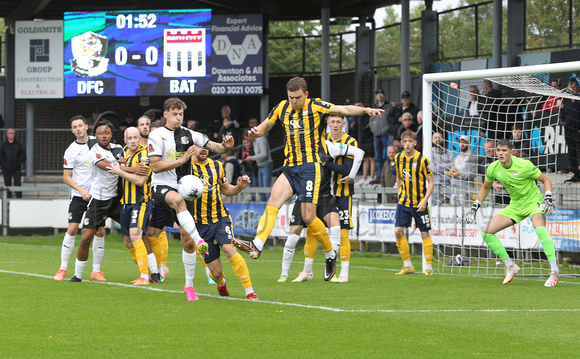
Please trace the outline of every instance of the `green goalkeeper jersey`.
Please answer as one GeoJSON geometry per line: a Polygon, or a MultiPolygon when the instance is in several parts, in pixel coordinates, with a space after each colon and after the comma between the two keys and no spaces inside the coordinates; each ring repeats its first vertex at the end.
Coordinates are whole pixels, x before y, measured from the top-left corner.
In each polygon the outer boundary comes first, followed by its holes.
{"type": "Polygon", "coordinates": [[[489,165],[485,177],[486,181],[492,183],[496,180],[499,181],[508,192],[511,199],[510,205],[528,205],[532,203],[542,203],[543,197],[536,184],[535,180],[541,175],[541,171],[530,161],[515,156],[511,156],[512,164],[510,168],[504,168],[499,161],[495,161],[489,165]]]}

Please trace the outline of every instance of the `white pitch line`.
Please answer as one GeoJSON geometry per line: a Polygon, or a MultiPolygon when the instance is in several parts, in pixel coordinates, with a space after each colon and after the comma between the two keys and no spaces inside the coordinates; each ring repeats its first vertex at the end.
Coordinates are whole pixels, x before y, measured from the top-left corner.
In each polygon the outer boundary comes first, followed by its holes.
{"type": "MultiPolygon", "coordinates": [[[[325,306],[317,306],[286,302],[260,300],[255,302],[256,303],[279,305],[293,307],[343,313],[390,313],[394,314],[403,313],[476,313],[480,312],[487,313],[510,312],[525,312],[529,313],[538,312],[580,312],[580,308],[555,308],[533,309],[450,309],[400,310],[378,309],[344,309],[325,306]]],[[[134,286],[129,284],[113,282],[86,281],[85,283],[116,286],[160,292],[183,294],[183,291],[170,290],[152,286],[134,286]]],[[[35,277],[53,280],[54,279],[50,276],[40,274],[10,271],[0,269],[0,273],[20,275],[35,277]]],[[[248,302],[248,300],[240,298],[224,297],[208,294],[197,293],[199,296],[227,300],[248,302]]]]}

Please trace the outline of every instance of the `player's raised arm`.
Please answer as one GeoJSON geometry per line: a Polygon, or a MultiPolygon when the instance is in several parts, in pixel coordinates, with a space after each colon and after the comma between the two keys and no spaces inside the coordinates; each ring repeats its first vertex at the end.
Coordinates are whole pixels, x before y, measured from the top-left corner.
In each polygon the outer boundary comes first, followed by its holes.
{"type": "Polygon", "coordinates": [[[367,107],[362,107],[351,105],[334,105],[330,111],[331,115],[350,116],[355,116],[367,114],[371,117],[380,116],[385,111],[382,109],[378,109],[367,107]]]}
{"type": "Polygon", "coordinates": [[[263,136],[268,132],[271,130],[274,125],[274,124],[267,120],[265,120],[257,126],[254,127],[248,130],[248,136],[255,139],[263,136]]]}
{"type": "Polygon", "coordinates": [[[232,136],[225,136],[222,142],[220,143],[219,143],[209,140],[204,147],[205,148],[210,151],[219,154],[223,154],[228,152],[235,146],[234,139],[232,136]]]}

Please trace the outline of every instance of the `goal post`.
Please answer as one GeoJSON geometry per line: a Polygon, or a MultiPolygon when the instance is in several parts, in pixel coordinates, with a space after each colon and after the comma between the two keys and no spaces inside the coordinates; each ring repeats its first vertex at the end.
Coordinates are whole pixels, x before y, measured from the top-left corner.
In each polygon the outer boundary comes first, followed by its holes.
{"type": "MultiPolygon", "coordinates": [[[[422,153],[433,163],[432,135],[436,132],[442,133],[443,145],[436,144],[437,155],[444,150],[452,152],[454,157],[461,152],[460,137],[469,139],[469,165],[460,177],[448,171],[442,176],[444,184],[437,184],[430,201],[433,241],[437,249],[434,257],[438,259],[437,265],[440,272],[466,271],[473,274],[502,274],[504,266],[487,247],[481,236],[482,227],[506,205],[509,198],[506,191],[495,187],[490,192],[474,224],[467,224],[462,221],[483,181],[486,165],[490,161],[485,149],[503,138],[511,139],[517,146],[513,154],[530,160],[552,180],[557,206],[556,214],[548,216],[546,226],[554,240],[557,251],[580,251],[580,183],[565,183],[571,175],[565,173],[569,168],[564,128],[559,122],[561,101],[580,100],[580,96],[567,91],[568,81],[577,76],[580,83],[580,61],[562,63],[494,69],[433,73],[423,75],[422,90],[423,96],[422,153]],[[481,91],[484,80],[495,89],[485,96],[481,91]],[[559,80],[562,89],[551,86],[552,80],[559,80]],[[477,86],[480,94],[472,97],[470,90],[477,86]],[[472,106],[470,100],[478,103],[472,106]]],[[[526,219],[519,224],[499,232],[498,236],[508,252],[521,264],[523,275],[549,275],[549,267],[530,221],[526,219]]]]}

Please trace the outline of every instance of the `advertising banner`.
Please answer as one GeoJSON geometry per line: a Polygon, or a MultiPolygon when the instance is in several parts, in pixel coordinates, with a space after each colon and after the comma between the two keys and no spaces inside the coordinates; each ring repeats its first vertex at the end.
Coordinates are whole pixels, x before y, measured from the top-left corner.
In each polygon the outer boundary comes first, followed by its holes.
{"type": "Polygon", "coordinates": [[[17,21],[15,25],[15,99],[50,99],[63,98],[64,93],[63,82],[63,20],[51,20],[49,21],[17,21]]]}
{"type": "Polygon", "coordinates": [[[212,95],[263,95],[263,26],[262,14],[238,15],[215,15],[212,20],[212,47],[213,51],[211,68],[212,80],[212,95]]]}

